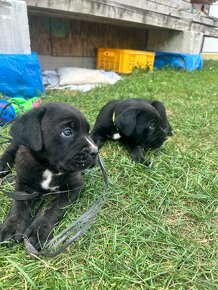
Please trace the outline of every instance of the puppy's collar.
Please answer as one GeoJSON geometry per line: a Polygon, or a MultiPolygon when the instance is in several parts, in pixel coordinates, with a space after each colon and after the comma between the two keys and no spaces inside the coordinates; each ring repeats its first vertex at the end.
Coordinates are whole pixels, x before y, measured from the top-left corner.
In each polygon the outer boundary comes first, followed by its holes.
{"type": "Polygon", "coordinates": [[[115,117],[115,112],[114,110],[112,117],[112,121],[115,125],[115,121],[116,115],[115,117]]]}
{"type": "Polygon", "coordinates": [[[115,120],[116,119],[115,110],[112,115],[112,120],[113,124],[115,127],[117,131],[118,133],[119,131],[119,130],[116,125],[115,120]]]}
{"type": "Polygon", "coordinates": [[[116,127],[116,128],[118,132],[118,129],[115,122],[117,115],[116,117],[115,110],[112,115],[112,121],[114,126],[116,127]]]}

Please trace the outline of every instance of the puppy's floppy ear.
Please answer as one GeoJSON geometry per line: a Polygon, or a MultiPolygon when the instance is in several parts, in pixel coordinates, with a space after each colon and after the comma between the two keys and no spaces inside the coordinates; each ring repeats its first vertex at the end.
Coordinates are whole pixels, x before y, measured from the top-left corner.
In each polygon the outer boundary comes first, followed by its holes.
{"type": "Polygon", "coordinates": [[[152,104],[151,105],[156,109],[160,116],[162,122],[162,126],[168,136],[172,136],[173,134],[172,129],[168,121],[165,107],[163,103],[159,101],[154,101],[150,103],[152,104]]]}
{"type": "Polygon", "coordinates": [[[42,143],[41,122],[42,118],[45,114],[45,110],[46,109],[38,107],[40,108],[35,108],[21,116],[12,126],[10,130],[10,133],[13,138],[14,142],[19,145],[23,145],[28,147],[35,151],[40,151],[42,148],[42,143]]]}
{"type": "Polygon", "coordinates": [[[115,123],[117,127],[121,132],[127,136],[130,136],[133,132],[135,128],[136,124],[136,117],[139,111],[133,108],[127,108],[116,117],[115,122],[115,123]]]}
{"type": "Polygon", "coordinates": [[[167,119],[165,106],[164,105],[162,102],[158,101],[152,101],[151,104],[157,111],[162,119],[167,119]]]}

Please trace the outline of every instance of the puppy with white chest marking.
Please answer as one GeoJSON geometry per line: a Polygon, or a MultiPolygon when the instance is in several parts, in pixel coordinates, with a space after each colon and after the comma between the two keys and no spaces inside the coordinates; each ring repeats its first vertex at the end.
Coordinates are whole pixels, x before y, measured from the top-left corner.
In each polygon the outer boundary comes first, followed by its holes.
{"type": "Polygon", "coordinates": [[[40,208],[32,219],[31,212],[33,204],[32,200],[19,201],[14,199],[9,213],[0,230],[0,241],[12,239],[20,242],[24,236],[28,237],[30,242],[37,250],[44,242],[51,237],[52,230],[55,224],[60,221],[64,214],[68,205],[75,200],[83,184],[81,173],[84,170],[95,165],[98,152],[98,148],[91,139],[89,135],[89,125],[83,114],[74,107],[63,103],[49,103],[33,109],[20,117],[12,126],[10,131],[13,141],[1,159],[1,167],[6,167],[6,161],[13,161],[15,154],[16,178],[16,191],[30,193],[38,192],[42,195],[47,192],[56,191],[62,191],[56,195],[45,208],[40,208]]]}
{"type": "Polygon", "coordinates": [[[108,139],[119,140],[127,149],[130,152],[132,160],[137,163],[141,163],[147,166],[150,166],[150,161],[145,159],[144,154],[144,150],[155,149],[160,147],[168,137],[172,135],[172,129],[167,119],[166,110],[162,102],[158,101],[151,101],[135,98],[136,99],[118,100],[113,100],[107,103],[101,110],[97,118],[93,129],[91,133],[91,136],[93,140],[99,148],[108,139]]]}

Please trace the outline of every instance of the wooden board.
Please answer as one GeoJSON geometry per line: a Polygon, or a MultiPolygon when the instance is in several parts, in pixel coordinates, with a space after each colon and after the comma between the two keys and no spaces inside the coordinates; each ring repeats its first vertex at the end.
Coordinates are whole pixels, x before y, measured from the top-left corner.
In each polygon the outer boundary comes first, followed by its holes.
{"type": "Polygon", "coordinates": [[[39,54],[58,56],[70,56],[87,57],[96,56],[97,48],[102,47],[126,49],[145,49],[147,40],[147,30],[143,29],[128,27],[122,27],[113,25],[71,20],[66,20],[64,27],[61,27],[61,21],[49,18],[49,25],[48,22],[48,18],[46,19],[40,16],[29,15],[29,19],[31,42],[32,50],[37,52],[39,54]]]}
{"type": "Polygon", "coordinates": [[[50,33],[47,32],[42,25],[42,21],[43,17],[39,16],[31,15],[29,15],[29,26],[30,36],[31,46],[31,50],[43,55],[50,55],[52,54],[51,41],[51,37],[50,33]]]}

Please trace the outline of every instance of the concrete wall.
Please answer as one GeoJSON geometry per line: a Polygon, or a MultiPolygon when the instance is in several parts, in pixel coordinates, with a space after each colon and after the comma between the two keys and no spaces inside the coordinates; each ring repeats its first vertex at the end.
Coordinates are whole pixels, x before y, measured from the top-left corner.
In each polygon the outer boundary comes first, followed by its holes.
{"type": "Polygon", "coordinates": [[[1,32],[0,40],[0,53],[5,54],[15,54],[13,53],[22,54],[27,54],[31,53],[30,44],[29,28],[28,24],[27,9],[25,1],[17,0],[0,0],[0,34],[1,32]]]}
{"type": "Polygon", "coordinates": [[[186,31],[182,32],[178,31],[166,30],[154,30],[150,29],[148,34],[148,38],[147,49],[150,50],[169,52],[181,53],[194,54],[199,54],[201,51],[203,39],[203,34],[198,32],[194,32],[186,31]]]}

